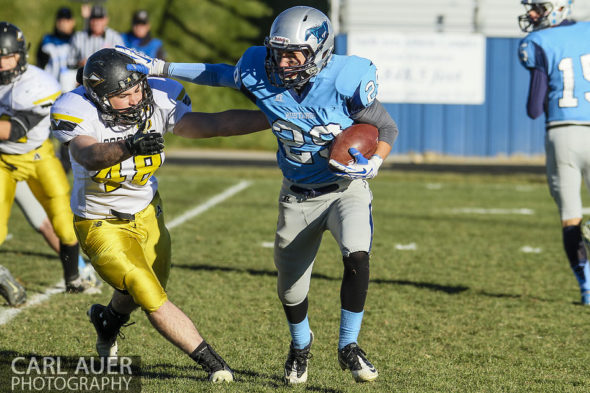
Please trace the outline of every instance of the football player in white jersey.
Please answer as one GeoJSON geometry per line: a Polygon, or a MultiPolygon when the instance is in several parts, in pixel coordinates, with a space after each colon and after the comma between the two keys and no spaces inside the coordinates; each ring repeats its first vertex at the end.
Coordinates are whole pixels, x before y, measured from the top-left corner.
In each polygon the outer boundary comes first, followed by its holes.
{"type": "Polygon", "coordinates": [[[70,187],[67,178],[60,162],[55,156],[52,144],[48,139],[50,122],[49,118],[50,106],[61,93],[59,84],[52,75],[34,66],[27,64],[27,58],[25,37],[19,28],[8,22],[0,22],[0,245],[5,240],[7,233],[7,225],[18,181],[26,181],[32,191],[47,213],[60,241],[60,257],[63,267],[67,292],[80,292],[89,288],[92,284],[80,278],[78,270],[79,249],[72,223],[72,213],[68,204],[70,187]]]}
{"type": "Polygon", "coordinates": [[[141,64],[136,68],[155,74],[161,74],[195,83],[236,88],[246,94],[267,116],[278,142],[277,161],[285,177],[279,198],[279,212],[274,251],[274,258],[278,273],[278,294],[284,310],[292,340],[284,367],[284,381],[290,385],[307,382],[310,351],[313,339],[308,318],[308,293],[314,264],[324,231],[330,231],[340,247],[344,270],[340,294],[340,331],[338,343],[338,360],[342,370],[349,370],[356,382],[374,381],[379,375],[357,342],[361,327],[369,283],[369,267],[373,230],[371,207],[372,196],[367,180],[375,177],[383,160],[389,154],[398,132],[396,124],[376,98],[378,89],[376,67],[368,58],[334,55],[334,33],[329,19],[320,11],[311,7],[297,6],[283,11],[274,21],[264,46],[249,47],[236,65],[216,64],[168,63],[130,52],[141,64]],[[350,152],[356,160],[349,167],[329,159],[328,149],[334,137],[355,122],[372,124],[379,129],[379,141],[374,155],[369,160],[353,148],[350,152]]]}
{"type": "Polygon", "coordinates": [[[82,248],[101,277],[116,290],[108,306],[93,304],[88,313],[97,333],[96,349],[101,357],[115,357],[117,352],[117,335],[133,310],[140,306],[154,327],[167,339],[204,368],[213,382],[233,381],[233,373],[227,364],[203,339],[190,319],[168,299],[165,291],[171,263],[170,237],[164,222],[165,209],[158,193],[158,183],[154,173],[164,162],[163,133],[169,132],[191,138],[212,136],[221,133],[229,135],[259,131],[268,128],[268,122],[260,111],[235,110],[218,113],[191,113],[191,101],[180,83],[169,79],[149,78],[138,72],[127,70],[127,66],[135,63],[130,57],[113,49],[101,49],[90,57],[83,69],[81,86],[61,96],[51,109],[52,131],[56,138],[69,146],[74,180],[71,204],[76,232],[82,248]]]}

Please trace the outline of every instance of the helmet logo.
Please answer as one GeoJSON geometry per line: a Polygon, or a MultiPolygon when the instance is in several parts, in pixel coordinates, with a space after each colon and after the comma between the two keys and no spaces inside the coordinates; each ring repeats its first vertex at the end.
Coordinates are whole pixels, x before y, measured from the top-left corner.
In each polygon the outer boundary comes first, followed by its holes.
{"type": "Polygon", "coordinates": [[[320,26],[316,26],[308,29],[305,33],[305,40],[306,40],[311,36],[313,35],[316,39],[318,43],[319,44],[320,44],[325,41],[328,35],[328,24],[325,20],[320,26]]]}
{"type": "Polygon", "coordinates": [[[89,81],[90,86],[94,88],[95,87],[101,83],[105,80],[94,73],[92,73],[87,79],[88,83],[89,81]]]}

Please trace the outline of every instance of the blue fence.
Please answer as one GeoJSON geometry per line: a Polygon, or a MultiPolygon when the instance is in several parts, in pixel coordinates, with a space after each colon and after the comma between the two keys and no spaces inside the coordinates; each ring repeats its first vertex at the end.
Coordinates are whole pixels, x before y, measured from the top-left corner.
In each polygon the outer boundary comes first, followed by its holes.
{"type": "MultiPolygon", "coordinates": [[[[384,103],[385,107],[396,121],[400,130],[400,134],[393,149],[392,154],[423,153],[431,152],[443,155],[462,156],[504,156],[521,155],[528,156],[544,154],[544,116],[532,121],[526,114],[526,104],[529,80],[529,74],[519,63],[517,52],[519,38],[486,38],[486,96],[484,105],[449,105],[384,103]]],[[[336,52],[342,54],[346,54],[346,35],[339,35],[336,41],[336,52]]]]}

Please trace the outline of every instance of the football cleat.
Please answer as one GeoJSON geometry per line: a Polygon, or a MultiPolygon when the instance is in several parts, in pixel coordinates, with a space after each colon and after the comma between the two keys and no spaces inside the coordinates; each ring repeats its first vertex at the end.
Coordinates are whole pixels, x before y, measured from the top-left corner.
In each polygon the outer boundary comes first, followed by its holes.
{"type": "Polygon", "coordinates": [[[213,349],[207,342],[202,349],[192,355],[193,359],[208,373],[209,381],[215,383],[232,382],[234,379],[234,373],[225,361],[213,349]]]}
{"type": "Polygon", "coordinates": [[[356,382],[367,382],[375,380],[378,376],[378,371],[368,360],[364,351],[355,343],[351,343],[338,351],[338,358],[342,370],[350,369],[352,375],[356,382]]]}
{"type": "Polygon", "coordinates": [[[120,328],[123,326],[129,326],[124,324],[130,319],[128,315],[122,318],[109,314],[107,307],[100,304],[95,304],[90,307],[87,313],[97,333],[96,348],[99,357],[116,358],[118,350],[117,340],[117,336],[120,335],[120,328]]]}
{"type": "Polygon", "coordinates": [[[5,298],[10,306],[17,306],[23,304],[26,300],[26,293],[24,287],[17,282],[11,274],[8,269],[0,265],[0,295],[5,298]]]}
{"type": "Polygon", "coordinates": [[[94,282],[87,278],[85,278],[80,275],[79,277],[72,281],[66,282],[65,287],[65,293],[77,293],[94,294],[101,293],[101,290],[94,282]]]}
{"type": "Polygon", "coordinates": [[[91,263],[84,263],[86,264],[82,267],[79,266],[79,274],[82,279],[87,281],[91,283],[93,287],[98,287],[102,286],[102,282],[101,280],[97,275],[91,263]]]}
{"type": "Polygon", "coordinates": [[[310,342],[304,349],[295,349],[293,346],[293,342],[291,342],[289,351],[284,370],[284,382],[287,384],[293,384],[306,383],[308,374],[307,371],[308,365],[308,361],[311,357],[310,349],[314,339],[313,333],[310,330],[310,342]]]}

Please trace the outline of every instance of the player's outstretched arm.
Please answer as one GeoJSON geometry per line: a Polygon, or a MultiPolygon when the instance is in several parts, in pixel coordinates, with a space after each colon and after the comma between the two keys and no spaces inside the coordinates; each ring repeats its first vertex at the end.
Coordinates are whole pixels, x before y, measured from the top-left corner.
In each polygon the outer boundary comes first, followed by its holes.
{"type": "Polygon", "coordinates": [[[190,112],[185,114],[176,124],[173,130],[174,134],[189,138],[207,138],[219,136],[224,136],[243,135],[264,130],[269,128],[269,124],[267,118],[261,111],[255,110],[229,110],[224,112],[214,113],[190,112]]]}
{"type": "Polygon", "coordinates": [[[131,64],[127,66],[127,70],[140,72],[152,76],[159,76],[170,77],[197,84],[219,87],[230,87],[236,89],[238,88],[234,80],[234,75],[235,67],[228,64],[181,63],[170,63],[160,59],[150,57],[136,51],[136,50],[117,45],[115,49],[133,58],[136,64],[131,64]]]}

